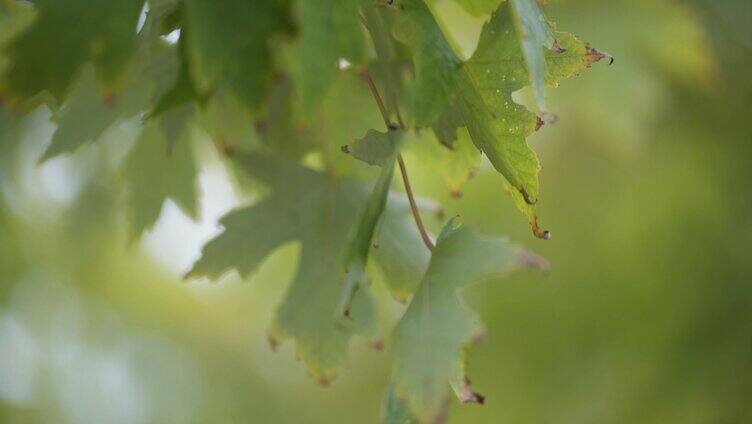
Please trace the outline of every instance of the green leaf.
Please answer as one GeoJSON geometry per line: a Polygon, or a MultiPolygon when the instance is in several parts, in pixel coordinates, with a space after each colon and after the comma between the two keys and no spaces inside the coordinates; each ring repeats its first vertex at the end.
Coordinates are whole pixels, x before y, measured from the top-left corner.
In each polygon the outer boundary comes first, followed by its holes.
{"type": "Polygon", "coordinates": [[[288,78],[284,77],[278,79],[271,88],[267,103],[266,113],[258,126],[263,143],[274,151],[297,160],[314,147],[317,141],[308,127],[309,122],[301,116],[298,99],[293,90],[292,81],[288,78]]]}
{"type": "Polygon", "coordinates": [[[416,156],[417,162],[428,171],[431,175],[441,179],[449,192],[454,197],[461,197],[463,185],[477,173],[480,166],[481,158],[480,152],[474,145],[466,128],[455,129],[455,140],[450,147],[438,141],[428,133],[421,133],[421,137],[409,144],[407,150],[416,156]]]}
{"type": "Polygon", "coordinates": [[[102,133],[113,124],[117,117],[117,112],[112,105],[106,106],[92,67],[86,65],[81,76],[72,89],[67,102],[55,118],[58,125],[51,142],[40,159],[43,162],[57,155],[72,152],[85,143],[97,140],[102,133]]]}
{"type": "Polygon", "coordinates": [[[107,86],[109,91],[118,91],[125,66],[136,47],[136,24],[144,1],[132,0],[112,0],[104,2],[96,0],[76,0],[70,1],[40,0],[34,2],[37,14],[35,22],[11,42],[5,49],[10,65],[0,85],[0,92],[13,101],[24,101],[45,90],[49,92],[59,101],[63,100],[70,84],[81,65],[89,61],[93,63],[99,77],[107,86]],[[50,53],[50,47],[54,45],[54,54],[50,53]]]}
{"type": "MultiPolygon", "coordinates": [[[[309,372],[318,382],[327,383],[334,377],[344,358],[348,341],[353,334],[374,335],[376,330],[374,306],[368,290],[359,290],[354,297],[349,317],[343,316],[341,308],[346,269],[345,265],[359,216],[353,212],[363,210],[370,193],[363,183],[336,179],[275,157],[249,153],[238,153],[235,158],[253,176],[269,185],[273,192],[252,206],[233,211],[221,219],[225,231],[205,246],[200,259],[186,277],[206,276],[215,279],[234,267],[244,277],[257,267],[266,256],[283,244],[294,241],[300,242],[301,250],[298,269],[285,297],[278,309],[269,333],[270,339],[275,343],[291,338],[296,341],[296,352],[306,365],[309,372]]],[[[394,221],[385,221],[382,226],[394,225],[394,221]]],[[[405,214],[399,224],[409,218],[405,214]]]]}
{"type": "Polygon", "coordinates": [[[397,111],[395,109],[396,102],[407,94],[403,81],[402,74],[410,65],[410,56],[409,51],[399,44],[393,35],[395,20],[394,13],[378,3],[368,1],[364,1],[361,7],[364,18],[364,24],[370,36],[377,57],[370,62],[368,67],[371,75],[384,98],[386,108],[394,117],[397,111]]]}
{"type": "Polygon", "coordinates": [[[387,390],[386,398],[384,402],[382,414],[382,422],[385,424],[416,424],[419,422],[411,414],[407,403],[404,399],[397,396],[394,389],[394,385],[390,384],[387,390]]]}
{"type": "Polygon", "coordinates": [[[301,41],[297,48],[297,53],[300,59],[300,91],[304,111],[309,112],[320,103],[320,99],[324,96],[333,82],[338,71],[338,62],[340,58],[345,59],[354,65],[360,64],[364,57],[364,39],[358,16],[358,0],[298,0],[299,18],[301,30],[301,41]]]}
{"type": "Polygon", "coordinates": [[[129,71],[124,78],[124,90],[119,97],[109,97],[102,91],[92,67],[87,65],[83,67],[80,77],[73,86],[68,96],[68,100],[54,117],[57,127],[50,144],[39,161],[45,161],[57,155],[71,153],[84,144],[97,141],[108,128],[117,123],[137,115],[148,109],[151,100],[167,86],[175,73],[176,62],[173,48],[166,45],[162,40],[145,40],[129,71]]]}
{"type": "Polygon", "coordinates": [[[429,126],[452,101],[454,96],[456,75],[461,66],[461,62],[438,25],[431,11],[423,0],[404,0],[398,4],[401,8],[394,30],[395,37],[412,48],[415,71],[415,88],[413,110],[417,126],[429,126]]]}
{"type": "Polygon", "coordinates": [[[258,142],[250,113],[231,96],[224,93],[216,93],[199,112],[200,123],[218,147],[229,154],[238,149],[250,150],[255,147],[258,142]]]}
{"type": "Polygon", "coordinates": [[[481,330],[476,316],[460,299],[460,290],[469,285],[499,278],[520,267],[537,263],[529,253],[503,239],[479,236],[466,228],[458,226],[453,219],[445,227],[438,239],[427,271],[410,304],[394,330],[392,351],[393,361],[393,380],[396,395],[406,400],[412,413],[423,421],[430,422],[440,414],[450,385],[462,402],[482,402],[482,397],[470,391],[466,376],[463,352],[481,330]]]}
{"type": "Polygon", "coordinates": [[[365,137],[354,142],[347,150],[355,158],[369,164],[381,167],[381,171],[367,200],[352,237],[345,258],[345,264],[346,274],[345,278],[342,309],[345,315],[349,315],[354,297],[358,290],[366,284],[365,278],[366,264],[377,224],[381,218],[386,207],[390,184],[393,178],[395,163],[399,150],[400,141],[403,135],[403,131],[397,129],[391,130],[385,133],[369,130],[365,137]]]}
{"type": "Polygon", "coordinates": [[[219,88],[237,96],[240,101],[252,108],[258,107],[266,95],[273,71],[272,57],[269,43],[271,38],[290,34],[292,30],[289,7],[289,2],[285,0],[261,0],[257,1],[235,0],[216,1],[210,0],[185,0],[183,4],[184,10],[184,30],[188,30],[186,35],[191,68],[190,73],[197,91],[202,95],[207,95],[219,88]]]}
{"type": "Polygon", "coordinates": [[[374,130],[369,130],[364,137],[343,148],[346,152],[351,154],[355,158],[370,165],[384,167],[395,160],[404,132],[398,129],[394,129],[387,132],[382,132],[374,130]]]}
{"type": "Polygon", "coordinates": [[[191,218],[197,218],[197,169],[191,149],[189,126],[184,125],[177,142],[172,143],[172,148],[168,150],[169,146],[166,136],[158,121],[147,123],[132,150],[126,159],[121,171],[127,187],[127,212],[131,226],[132,235],[136,237],[143,231],[151,228],[159,217],[165,200],[170,198],[191,218]]]}
{"type": "MultiPolygon", "coordinates": [[[[512,101],[512,93],[531,82],[524,49],[532,51],[532,44],[520,40],[510,2],[501,5],[484,26],[477,49],[471,58],[456,69],[458,61],[436,20],[426,5],[416,0],[403,0],[404,15],[407,20],[402,26],[410,28],[408,35],[400,38],[412,46],[416,70],[416,107],[425,102],[432,106],[441,105],[441,112],[427,116],[434,120],[434,128],[443,143],[453,143],[455,127],[465,125],[475,146],[485,154],[496,170],[505,177],[504,185],[521,211],[526,214],[536,236],[546,239],[550,233],[539,228],[534,206],[538,199],[539,190],[538,175],[540,165],[536,155],[527,145],[526,138],[540,127],[542,121],[524,107],[512,101]],[[433,81],[432,92],[421,89],[421,81],[433,81]],[[455,103],[447,104],[453,97],[455,103]],[[419,28],[419,34],[412,33],[419,28]]],[[[586,68],[599,54],[587,54],[591,49],[568,34],[556,34],[575,46],[575,52],[582,54],[579,60],[571,55],[560,61],[551,55],[543,56],[550,62],[546,82],[554,85],[560,76],[567,76],[586,68]]],[[[519,24],[526,31],[525,35],[536,39],[536,48],[542,52],[541,44],[559,45],[548,39],[541,27],[546,24],[536,7],[521,3],[514,9],[524,13],[525,24],[519,24]]],[[[564,54],[563,48],[556,48],[555,53],[564,54]]]]}

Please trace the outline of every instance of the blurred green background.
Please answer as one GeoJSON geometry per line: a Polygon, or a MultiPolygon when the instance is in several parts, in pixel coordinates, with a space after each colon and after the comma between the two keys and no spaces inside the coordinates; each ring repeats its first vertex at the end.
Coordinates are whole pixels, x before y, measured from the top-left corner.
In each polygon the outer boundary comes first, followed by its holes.
{"type": "MultiPolygon", "coordinates": [[[[504,234],[544,255],[552,264],[549,273],[518,273],[505,280],[468,289],[464,297],[478,310],[487,330],[485,340],[469,351],[468,364],[474,387],[488,397],[485,406],[451,404],[450,423],[752,423],[752,218],[752,118],[752,3],[748,0],[550,0],[548,18],[615,57],[614,66],[599,65],[550,92],[551,108],[561,120],[530,139],[543,164],[540,215],[553,240],[536,241],[488,165],[464,187],[464,197],[456,200],[416,157],[407,158],[418,194],[439,199],[448,216],[460,214],[464,222],[484,233],[504,234]]],[[[331,388],[319,388],[308,377],[289,343],[272,353],[264,332],[294,270],[298,251],[294,244],[275,252],[247,282],[232,274],[219,282],[181,281],[180,276],[198,256],[201,244],[219,231],[215,221],[221,214],[248,199],[206,143],[197,145],[202,157],[200,222],[193,222],[168,201],[155,228],[139,240],[128,240],[110,158],[136,131],[126,124],[111,129],[100,143],[37,166],[37,160],[54,130],[47,111],[40,108],[14,127],[0,127],[0,139],[20,130],[25,140],[19,149],[0,146],[0,422],[107,423],[257,422],[292,423],[377,422],[389,372],[387,353],[373,350],[366,339],[354,340],[347,365],[331,388]]],[[[471,52],[479,31],[478,23],[447,0],[436,6],[461,46],[471,52]]],[[[392,323],[403,307],[390,301],[392,323]]]]}

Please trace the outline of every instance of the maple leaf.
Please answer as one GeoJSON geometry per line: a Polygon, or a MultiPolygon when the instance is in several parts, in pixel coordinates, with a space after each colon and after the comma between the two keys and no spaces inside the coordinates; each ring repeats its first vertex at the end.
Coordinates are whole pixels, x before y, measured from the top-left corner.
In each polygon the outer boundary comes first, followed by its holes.
{"type": "Polygon", "coordinates": [[[80,67],[86,62],[91,61],[100,79],[114,92],[120,86],[123,68],[136,49],[136,24],[144,1],[132,0],[112,0],[104,2],[96,0],[77,0],[71,1],[41,0],[35,2],[36,20],[8,44],[5,51],[10,64],[0,84],[0,89],[10,100],[22,102],[43,91],[49,91],[59,102],[64,99],[69,85],[80,67]]]}
{"type": "Polygon", "coordinates": [[[131,225],[131,232],[134,237],[143,231],[152,227],[158,218],[166,199],[171,199],[190,217],[197,218],[197,185],[196,180],[197,170],[190,144],[190,128],[183,124],[178,125],[183,129],[174,136],[179,140],[169,143],[162,122],[156,121],[146,125],[126,159],[121,172],[127,186],[127,210],[131,225]]]}
{"type": "Polygon", "coordinates": [[[285,0],[266,0],[249,2],[244,0],[228,0],[219,2],[211,0],[185,0],[183,4],[183,29],[187,44],[185,49],[190,67],[190,77],[197,93],[202,96],[208,95],[218,88],[234,94],[241,102],[252,108],[258,107],[266,95],[273,69],[270,41],[272,37],[289,35],[293,29],[290,13],[290,3],[285,0]]]}
{"type": "MultiPolygon", "coordinates": [[[[289,338],[295,339],[297,355],[304,361],[310,374],[322,384],[331,381],[344,358],[347,344],[351,336],[357,334],[372,336],[376,331],[374,306],[368,290],[358,290],[352,300],[349,317],[342,313],[342,304],[348,260],[353,258],[351,244],[369,195],[368,187],[356,181],[334,179],[309,169],[276,157],[252,153],[239,153],[235,158],[251,175],[270,186],[273,192],[254,205],[231,212],[220,220],[226,230],[204,246],[201,257],[186,277],[206,276],[214,279],[234,268],[244,277],[255,269],[267,255],[284,244],[294,241],[300,242],[301,250],[298,270],[268,332],[274,344],[289,338]]],[[[380,227],[383,232],[387,227],[393,234],[405,228],[409,209],[403,204],[394,202],[393,214],[384,214],[380,227]]],[[[394,238],[379,238],[379,251],[397,249],[401,243],[420,243],[420,234],[413,228],[394,238]]],[[[403,262],[414,263],[411,251],[405,256],[374,257],[386,268],[404,267],[403,262]]],[[[357,255],[362,255],[362,250],[356,248],[357,255]]]]}
{"type": "Polygon", "coordinates": [[[477,235],[465,227],[459,226],[455,218],[447,224],[438,238],[429,266],[407,309],[395,328],[392,338],[393,378],[395,395],[406,400],[412,414],[424,421],[431,422],[441,411],[450,385],[462,402],[482,402],[483,398],[469,389],[469,380],[465,377],[463,351],[481,331],[476,315],[464,305],[460,297],[460,291],[469,285],[503,277],[514,269],[545,266],[543,261],[520,247],[511,244],[505,239],[477,235]]]}
{"type": "Polygon", "coordinates": [[[340,58],[346,60],[353,65],[357,65],[364,59],[365,43],[358,18],[358,10],[359,0],[302,0],[298,1],[301,39],[296,51],[300,61],[298,77],[304,111],[310,112],[325,94],[335,79],[340,58]]]}
{"type": "Polygon", "coordinates": [[[566,33],[556,33],[557,41],[551,41],[543,29],[537,6],[528,5],[525,0],[512,0],[501,5],[484,26],[477,49],[470,59],[463,62],[455,53],[428,6],[420,0],[404,0],[399,3],[401,24],[396,27],[395,35],[412,48],[416,73],[415,94],[416,124],[421,125],[438,125],[440,139],[450,144],[456,137],[452,133],[456,127],[465,125],[476,147],[485,153],[495,169],[505,177],[505,186],[520,210],[526,214],[537,237],[547,238],[549,234],[539,228],[534,206],[538,199],[538,175],[540,165],[535,154],[524,139],[540,127],[541,122],[537,116],[512,100],[512,93],[529,84],[539,87],[542,66],[537,54],[547,44],[556,48],[553,55],[546,53],[546,84],[555,85],[560,78],[577,73],[606,56],[566,33]],[[535,65],[532,72],[527,68],[531,62],[535,65]],[[521,36],[518,26],[528,33],[521,36]]]}

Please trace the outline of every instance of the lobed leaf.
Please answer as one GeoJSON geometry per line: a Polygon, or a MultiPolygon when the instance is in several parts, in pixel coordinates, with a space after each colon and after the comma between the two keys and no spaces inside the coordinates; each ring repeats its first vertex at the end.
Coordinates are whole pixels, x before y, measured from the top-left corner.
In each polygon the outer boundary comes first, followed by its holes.
{"type": "Polygon", "coordinates": [[[197,92],[204,97],[219,88],[235,94],[241,102],[252,108],[258,107],[266,95],[273,71],[272,57],[269,43],[271,38],[288,35],[293,31],[289,8],[289,2],[285,0],[263,0],[250,2],[245,0],[184,0],[183,22],[190,66],[190,74],[197,92]]]}
{"type": "Polygon", "coordinates": [[[300,60],[300,73],[299,78],[303,109],[308,112],[317,106],[333,82],[338,71],[339,60],[343,59],[356,65],[362,62],[365,52],[363,35],[358,18],[358,8],[359,0],[298,0],[301,37],[300,43],[297,47],[297,54],[300,60]]]}
{"type": "Polygon", "coordinates": [[[441,413],[450,385],[462,402],[482,402],[482,397],[469,389],[469,382],[465,375],[463,351],[473,340],[480,330],[477,317],[462,301],[459,294],[460,290],[469,285],[503,277],[511,271],[527,265],[538,265],[529,253],[503,239],[479,236],[452,220],[445,227],[438,239],[425,275],[409,306],[395,328],[393,335],[393,380],[395,395],[406,400],[412,414],[422,421],[431,422],[441,413]]]}
{"type": "Polygon", "coordinates": [[[421,0],[403,0],[399,3],[406,28],[398,37],[412,47],[416,71],[415,108],[425,108],[418,125],[432,124],[440,140],[449,145],[456,139],[456,128],[465,125],[475,146],[485,154],[496,170],[505,177],[504,185],[521,211],[527,215],[536,236],[547,239],[549,233],[539,228],[535,211],[539,190],[538,176],[540,165],[536,155],[526,143],[526,138],[542,125],[542,121],[523,106],[513,101],[512,92],[532,83],[536,91],[542,87],[543,75],[547,84],[556,84],[560,78],[580,71],[604,56],[568,34],[555,34],[575,49],[563,60],[556,60],[555,56],[543,54],[541,46],[555,47],[555,54],[564,54],[566,48],[554,39],[537,6],[526,0],[512,0],[501,5],[484,26],[476,51],[468,61],[462,63],[455,54],[428,6],[421,0]],[[573,54],[580,54],[579,60],[573,54]]]}
{"type": "Polygon", "coordinates": [[[197,215],[197,169],[191,149],[189,127],[183,123],[181,132],[177,133],[178,140],[170,143],[159,121],[147,123],[132,150],[127,157],[121,171],[127,187],[127,213],[130,223],[132,237],[137,237],[143,231],[152,227],[158,218],[166,199],[171,199],[189,216],[195,219],[197,215]]]}
{"type": "MultiPolygon", "coordinates": [[[[349,254],[360,215],[354,212],[363,210],[369,195],[366,186],[353,181],[338,180],[278,158],[252,153],[239,152],[235,157],[251,175],[270,186],[272,193],[252,206],[231,212],[220,220],[226,230],[204,247],[200,258],[186,277],[205,276],[215,279],[231,269],[237,269],[242,276],[246,276],[257,267],[268,254],[287,242],[299,241],[301,248],[298,270],[276,314],[268,335],[274,344],[289,338],[295,339],[297,355],[302,359],[311,375],[320,383],[327,383],[336,375],[336,371],[343,361],[348,341],[354,334],[375,335],[374,307],[368,290],[359,290],[353,298],[350,316],[344,317],[341,310],[347,260],[353,257],[349,254]]],[[[388,228],[407,220],[409,216],[402,214],[399,220],[384,220],[380,226],[388,228]]],[[[415,237],[420,242],[417,232],[406,232],[402,237],[415,237]]],[[[380,193],[375,198],[381,201],[380,193]]]]}
{"type": "Polygon", "coordinates": [[[34,23],[12,40],[5,49],[10,64],[0,84],[0,91],[12,101],[23,102],[44,91],[51,93],[59,102],[64,99],[70,84],[81,66],[86,62],[92,62],[99,78],[107,87],[108,91],[116,92],[121,84],[124,67],[136,49],[136,24],[144,1],[132,0],[111,0],[104,2],[96,0],[76,0],[70,1],[40,0],[34,2],[36,17],[34,23]]]}

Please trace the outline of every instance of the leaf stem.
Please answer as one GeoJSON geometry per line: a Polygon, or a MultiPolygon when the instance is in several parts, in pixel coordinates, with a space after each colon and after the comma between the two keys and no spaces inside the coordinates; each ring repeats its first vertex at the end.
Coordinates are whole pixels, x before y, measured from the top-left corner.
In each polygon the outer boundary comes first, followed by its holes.
{"type": "MultiPolygon", "coordinates": [[[[411,186],[405,164],[402,155],[398,153],[397,158],[401,173],[406,194],[408,198],[414,220],[424,243],[429,250],[433,251],[435,246],[423,223],[411,186]]],[[[387,110],[383,100],[368,70],[364,70],[363,75],[366,80],[384,121],[389,132],[397,128],[391,121],[387,110]]],[[[406,130],[406,127],[398,111],[396,99],[393,98],[401,130],[406,130]]]]}

